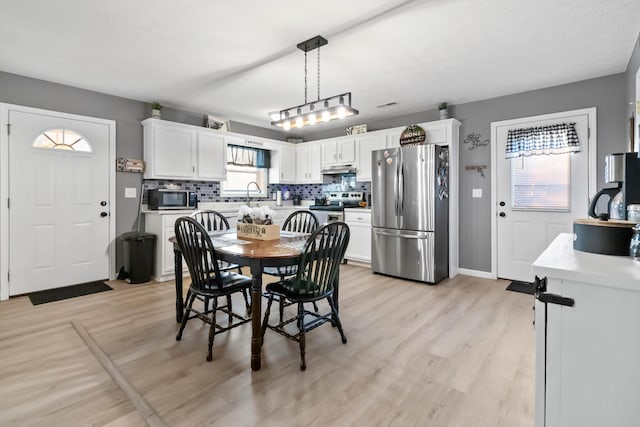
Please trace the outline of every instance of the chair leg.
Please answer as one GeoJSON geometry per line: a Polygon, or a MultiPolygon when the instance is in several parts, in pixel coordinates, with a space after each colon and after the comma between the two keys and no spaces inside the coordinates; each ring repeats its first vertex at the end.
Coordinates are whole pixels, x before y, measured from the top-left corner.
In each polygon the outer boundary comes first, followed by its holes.
{"type": "Polygon", "coordinates": [[[214,340],[216,323],[217,302],[217,298],[213,298],[213,304],[211,316],[211,321],[208,342],[208,350],[207,361],[212,361],[212,348],[214,340]]]}
{"type": "Polygon", "coordinates": [[[343,344],[347,343],[347,339],[343,331],[343,329],[332,296],[328,296],[327,299],[331,308],[332,314],[332,319],[337,327],[341,336],[342,342],[343,344]]]}
{"type": "Polygon", "coordinates": [[[304,319],[304,303],[298,303],[298,319],[299,337],[300,355],[301,359],[300,370],[306,370],[305,351],[306,343],[304,319]]]}
{"type": "Polygon", "coordinates": [[[270,294],[269,297],[268,302],[263,321],[262,326],[262,340],[264,343],[264,336],[267,328],[269,315],[270,315],[271,306],[273,301],[273,294],[270,294]]]}
{"type": "Polygon", "coordinates": [[[248,293],[248,289],[244,288],[242,291],[243,296],[245,301],[247,315],[249,315],[251,312],[251,304],[249,300],[248,293]]]}
{"type": "Polygon", "coordinates": [[[203,312],[204,314],[208,313],[209,307],[209,299],[208,297],[204,297],[203,304],[204,302],[204,308],[203,312]]]}
{"type": "Polygon", "coordinates": [[[186,299],[187,301],[187,305],[184,312],[180,328],[176,336],[176,341],[180,341],[187,322],[189,318],[189,314],[191,310],[193,302],[194,302],[195,298],[195,294],[191,294],[191,291],[188,291],[186,299]]]}
{"type": "Polygon", "coordinates": [[[226,297],[228,314],[228,321],[230,327],[233,322],[232,309],[232,304],[231,295],[227,295],[226,297]]]}
{"type": "Polygon", "coordinates": [[[314,300],[313,305],[314,309],[316,313],[319,311],[318,307],[316,302],[314,300]]]}

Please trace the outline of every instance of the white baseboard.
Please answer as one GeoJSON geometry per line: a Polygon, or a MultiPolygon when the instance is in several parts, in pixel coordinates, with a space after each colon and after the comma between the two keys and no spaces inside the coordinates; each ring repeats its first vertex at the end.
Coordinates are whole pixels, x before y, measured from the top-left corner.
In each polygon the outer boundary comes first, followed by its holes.
{"type": "Polygon", "coordinates": [[[497,279],[497,276],[490,272],[460,268],[459,267],[458,273],[464,275],[482,278],[489,279],[497,279]]]}

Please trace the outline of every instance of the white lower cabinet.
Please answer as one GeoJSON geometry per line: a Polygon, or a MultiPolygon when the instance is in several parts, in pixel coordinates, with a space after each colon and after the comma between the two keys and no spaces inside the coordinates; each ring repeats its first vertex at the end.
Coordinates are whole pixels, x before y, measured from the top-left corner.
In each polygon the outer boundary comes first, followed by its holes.
{"type": "MultiPolygon", "coordinates": [[[[189,215],[189,213],[175,213],[167,214],[153,212],[145,214],[145,231],[156,235],[157,237],[155,246],[154,263],[152,278],[158,281],[174,280],[174,259],[173,244],[168,240],[175,235],[174,230],[175,221],[180,217],[189,215]]],[[[188,271],[185,263],[183,263],[183,273],[188,271]]]]}
{"type": "Polygon", "coordinates": [[[345,209],[344,215],[344,219],[350,230],[350,240],[345,255],[345,259],[360,262],[371,263],[371,210],[362,208],[356,208],[354,209],[345,209]]]}

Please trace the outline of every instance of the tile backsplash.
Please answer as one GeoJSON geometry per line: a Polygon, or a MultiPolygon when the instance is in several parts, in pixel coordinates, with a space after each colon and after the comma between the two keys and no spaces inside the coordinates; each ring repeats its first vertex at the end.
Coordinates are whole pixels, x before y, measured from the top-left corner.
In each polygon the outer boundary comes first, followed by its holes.
{"type": "MultiPolygon", "coordinates": [[[[147,190],[157,188],[161,188],[167,185],[177,185],[181,189],[196,192],[200,202],[244,202],[245,198],[231,197],[222,197],[220,194],[220,182],[202,181],[170,180],[163,180],[149,179],[143,181],[143,203],[147,203],[147,190]]],[[[256,199],[252,198],[252,201],[257,200],[271,200],[278,190],[290,192],[291,198],[295,195],[301,195],[303,199],[311,199],[322,197],[330,184],[341,184],[342,180],[340,176],[325,177],[324,184],[268,184],[268,191],[269,197],[264,199],[256,199]]],[[[371,186],[369,182],[357,182],[353,191],[360,191],[366,194],[370,193],[371,186]]]]}

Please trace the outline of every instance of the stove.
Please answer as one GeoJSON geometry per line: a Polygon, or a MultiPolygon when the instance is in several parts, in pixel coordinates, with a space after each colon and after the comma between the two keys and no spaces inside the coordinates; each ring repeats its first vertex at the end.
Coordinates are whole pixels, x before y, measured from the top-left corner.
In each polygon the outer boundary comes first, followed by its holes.
{"type": "Polygon", "coordinates": [[[360,200],[362,202],[363,192],[328,192],[326,199],[329,204],[319,205],[318,204],[309,206],[309,209],[315,211],[327,211],[327,215],[323,215],[323,218],[319,218],[321,222],[333,221],[337,220],[342,221],[344,217],[343,211],[345,207],[359,207],[360,200]]]}

